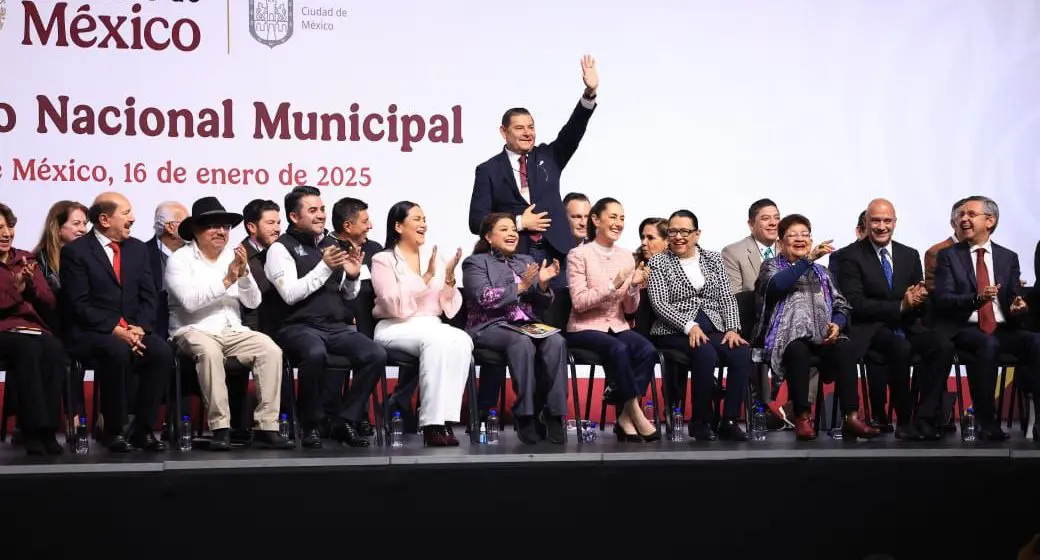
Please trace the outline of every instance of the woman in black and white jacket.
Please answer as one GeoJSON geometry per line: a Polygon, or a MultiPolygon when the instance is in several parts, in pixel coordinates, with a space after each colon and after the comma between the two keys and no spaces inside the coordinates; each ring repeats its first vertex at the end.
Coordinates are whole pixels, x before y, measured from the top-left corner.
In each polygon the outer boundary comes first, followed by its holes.
{"type": "Polygon", "coordinates": [[[698,244],[700,234],[697,217],[689,210],[678,210],[670,216],[668,224],[668,249],[650,259],[648,294],[656,317],[650,332],[653,341],[658,347],[686,351],[690,359],[693,378],[693,396],[689,432],[694,439],[711,441],[717,438],[746,442],[747,436],[737,423],[752,366],[750,350],[747,343],[740,335],[740,314],[719,252],[701,250],[698,244]],[[717,359],[727,366],[726,397],[717,434],[713,429],[711,403],[715,368],[717,359]]]}

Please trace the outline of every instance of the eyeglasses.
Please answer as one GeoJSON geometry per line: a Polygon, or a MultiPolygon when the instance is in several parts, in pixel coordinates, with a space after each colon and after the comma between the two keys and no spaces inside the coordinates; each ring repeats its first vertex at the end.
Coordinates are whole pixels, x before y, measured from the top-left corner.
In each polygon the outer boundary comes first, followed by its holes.
{"type": "Polygon", "coordinates": [[[693,230],[683,228],[685,229],[668,229],[666,232],[668,237],[676,237],[687,238],[694,234],[699,232],[699,230],[693,230]]]}
{"type": "Polygon", "coordinates": [[[785,239],[800,239],[798,238],[811,239],[811,232],[792,232],[784,235],[785,239]]]}
{"type": "Polygon", "coordinates": [[[209,230],[230,230],[231,226],[228,224],[208,224],[204,227],[209,230]]]}

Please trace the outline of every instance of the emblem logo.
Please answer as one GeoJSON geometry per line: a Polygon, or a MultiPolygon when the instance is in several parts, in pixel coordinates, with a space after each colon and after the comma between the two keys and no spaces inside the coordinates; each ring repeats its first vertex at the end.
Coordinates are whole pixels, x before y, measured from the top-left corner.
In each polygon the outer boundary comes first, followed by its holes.
{"type": "Polygon", "coordinates": [[[250,33],[255,40],[264,45],[273,48],[286,42],[292,37],[294,25],[293,8],[293,0],[249,0],[249,13],[250,33]]]}
{"type": "Polygon", "coordinates": [[[3,29],[7,13],[6,6],[6,0],[0,0],[0,32],[3,29]]]}

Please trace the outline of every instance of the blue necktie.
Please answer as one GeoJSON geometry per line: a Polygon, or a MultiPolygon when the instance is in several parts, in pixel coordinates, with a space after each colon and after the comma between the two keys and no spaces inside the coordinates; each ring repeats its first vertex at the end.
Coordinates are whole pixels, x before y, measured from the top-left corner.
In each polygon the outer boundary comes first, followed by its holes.
{"type": "MultiPolygon", "coordinates": [[[[890,290],[893,288],[893,269],[888,257],[888,252],[887,248],[881,248],[879,252],[881,259],[881,264],[883,272],[890,290]]],[[[904,336],[902,329],[894,327],[893,332],[900,337],[904,336]]]]}

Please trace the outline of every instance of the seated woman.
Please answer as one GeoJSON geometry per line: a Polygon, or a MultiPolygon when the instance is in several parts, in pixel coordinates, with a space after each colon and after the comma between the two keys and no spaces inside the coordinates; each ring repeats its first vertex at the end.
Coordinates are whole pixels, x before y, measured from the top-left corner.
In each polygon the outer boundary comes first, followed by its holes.
{"type": "Polygon", "coordinates": [[[62,345],[41,319],[41,315],[53,311],[55,307],[55,298],[32,254],[12,247],[17,219],[9,207],[0,202],[0,356],[8,363],[7,389],[13,391],[23,447],[29,455],[62,454],[64,448],[54,439],[60,424],[62,387],[66,370],[66,354],[62,345]]]}
{"type": "Polygon", "coordinates": [[[639,305],[641,287],[646,281],[645,267],[635,267],[631,253],[615,245],[624,230],[624,209],[616,199],[602,198],[591,208],[587,227],[590,242],[571,250],[567,257],[567,279],[572,302],[572,310],[568,321],[566,338],[570,347],[590,350],[601,357],[608,380],[617,389],[613,402],[617,411],[614,431],[619,441],[641,442],[659,440],[660,433],[642,411],[639,400],[646,392],[653,377],[656,352],[649,340],[631,329],[625,319],[625,313],[633,313],[639,305]]]}
{"type": "Polygon", "coordinates": [[[782,382],[786,378],[794,405],[796,437],[800,440],[813,440],[816,436],[810,413],[809,394],[809,372],[813,356],[820,358],[819,370],[822,382],[834,381],[836,394],[844,417],[843,438],[874,437],[880,432],[860,419],[855,356],[849,349],[849,338],[841,333],[848,321],[850,307],[826,268],[813,262],[833,251],[829,241],[813,248],[810,221],[802,215],[792,214],[782,219],[777,227],[781,254],[763,262],[756,284],[756,304],[759,313],[753,338],[755,346],[765,349],[773,375],[782,382]]]}
{"type": "Polygon", "coordinates": [[[460,444],[448,422],[459,422],[462,399],[472,359],[473,340],[465,332],[442,322],[440,316],[454,317],[462,305],[462,296],[455,288],[455,269],[461,257],[461,248],[445,266],[438,259],[436,246],[431,253],[426,270],[421,270],[420,249],[424,243],[427,227],[423,210],[414,202],[402,201],[391,207],[388,216],[385,249],[372,258],[372,284],[375,295],[374,318],[380,320],[375,327],[374,340],[388,349],[401,351],[419,358],[419,385],[420,395],[419,426],[423,432],[424,444],[430,446],[456,446],[460,444]]]}
{"type": "Polygon", "coordinates": [[[82,236],[87,232],[88,224],[87,207],[77,201],[63,200],[53,204],[48,212],[41,237],[33,251],[39,267],[46,279],[53,293],[57,294],[61,288],[59,276],[60,268],[60,256],[61,248],[66,244],[82,236]]]}
{"type": "Polygon", "coordinates": [[[474,340],[475,346],[506,353],[512,383],[517,396],[513,410],[518,438],[524,443],[534,444],[540,439],[535,420],[537,414],[545,426],[546,439],[560,445],[566,441],[563,420],[567,405],[567,347],[562,335],[555,333],[543,338],[532,338],[507,326],[540,321],[537,312],[546,310],[555,296],[549,282],[559,274],[559,261],[536,263],[530,255],[515,253],[519,239],[514,217],[506,213],[492,213],[483,220],[474,253],[462,263],[464,292],[468,302],[467,330],[474,340]],[[535,410],[535,402],[545,403],[543,410],[535,410]]]}
{"type": "Polygon", "coordinates": [[[649,263],[650,272],[648,292],[656,318],[651,329],[651,338],[656,346],[687,352],[693,376],[693,397],[689,433],[694,439],[712,441],[718,437],[724,440],[747,441],[747,436],[737,422],[741,411],[752,366],[749,344],[740,336],[740,317],[738,305],[732,293],[720,253],[704,250],[698,245],[700,235],[698,218],[689,210],[679,210],[672,214],[668,223],[668,250],[652,258],[649,263]],[[727,368],[725,405],[722,412],[717,435],[712,425],[712,400],[716,362],[720,359],[727,368]]]}
{"type": "MultiPolygon", "coordinates": [[[[641,243],[640,248],[633,254],[636,266],[646,266],[652,257],[663,251],[667,248],[667,236],[668,220],[657,217],[643,219],[639,227],[641,243]]],[[[645,336],[649,336],[650,330],[655,318],[649,299],[646,293],[646,284],[641,289],[639,306],[635,312],[629,316],[629,323],[633,329],[645,336]]]]}

